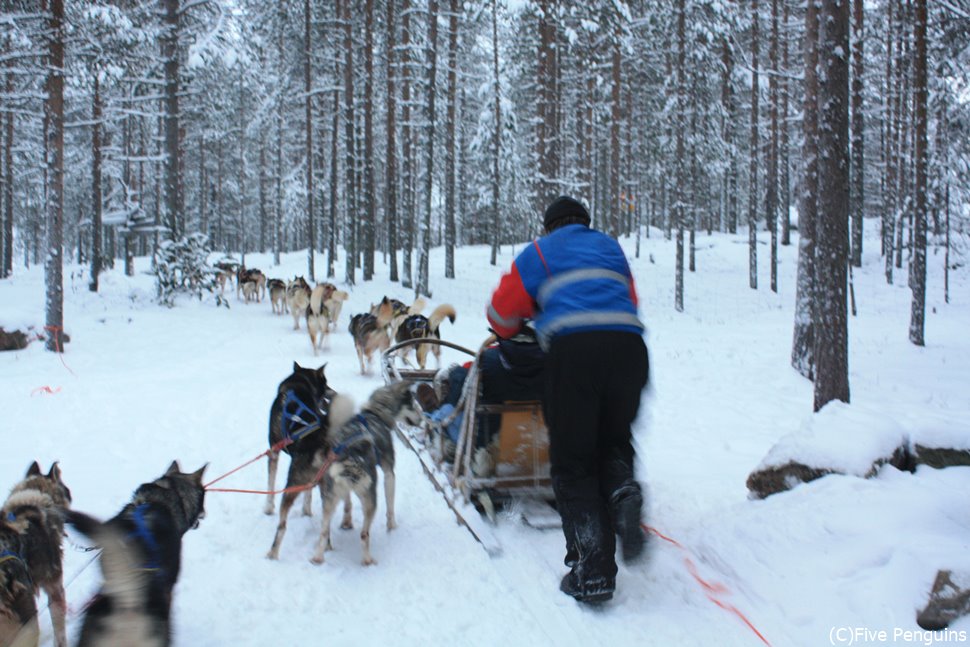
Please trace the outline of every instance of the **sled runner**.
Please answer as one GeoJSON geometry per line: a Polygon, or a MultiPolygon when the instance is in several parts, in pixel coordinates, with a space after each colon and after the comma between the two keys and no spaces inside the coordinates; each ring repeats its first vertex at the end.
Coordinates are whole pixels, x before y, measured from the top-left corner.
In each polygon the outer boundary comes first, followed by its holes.
{"type": "Polygon", "coordinates": [[[546,503],[554,499],[550,478],[548,436],[540,402],[534,400],[485,403],[482,397],[482,354],[493,345],[497,338],[490,336],[476,352],[443,340],[409,340],[390,347],[382,356],[382,370],[386,382],[406,381],[415,384],[433,385],[438,371],[400,366],[399,352],[416,343],[433,343],[457,350],[473,358],[454,411],[435,422],[427,418],[421,428],[399,427],[398,432],[402,440],[418,457],[428,477],[444,497],[459,519],[483,545],[490,554],[499,553],[500,547],[492,531],[497,509],[509,509],[522,516],[528,524],[538,528],[559,527],[558,514],[546,503]],[[454,442],[445,430],[457,422],[460,430],[454,442]]]}

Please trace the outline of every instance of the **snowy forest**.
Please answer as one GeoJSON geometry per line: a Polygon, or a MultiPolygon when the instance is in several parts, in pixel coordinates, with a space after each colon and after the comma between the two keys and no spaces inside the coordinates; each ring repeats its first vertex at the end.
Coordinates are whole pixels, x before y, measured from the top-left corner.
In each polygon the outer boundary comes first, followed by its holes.
{"type": "MultiPolygon", "coordinates": [[[[923,345],[926,263],[963,264],[968,234],[970,0],[744,0],[598,0],[576,3],[559,0],[336,0],[332,2],[239,0],[4,0],[0,17],[1,277],[10,277],[16,256],[25,265],[46,263],[49,349],[60,348],[62,268],[66,258],[90,266],[89,289],[98,290],[99,272],[120,262],[132,274],[134,255],[154,255],[162,244],[203,234],[209,250],[245,257],[247,253],[307,250],[307,279],[355,283],[372,279],[376,262],[387,263],[391,280],[427,296],[433,279],[453,277],[457,249],[470,244],[491,244],[493,265],[498,247],[539,235],[543,206],[560,193],[578,196],[589,204],[594,226],[615,236],[664,236],[677,246],[674,309],[683,310],[684,271],[704,273],[695,255],[698,237],[713,230],[735,234],[749,245],[750,288],[777,290],[777,250],[799,231],[799,281],[792,363],[804,374],[843,375],[850,266],[861,264],[863,220],[879,220],[886,282],[908,282],[914,294],[909,339],[923,345]],[[771,264],[770,285],[757,285],[757,263],[771,264]],[[429,266],[429,249],[444,247],[444,267],[429,266]],[[770,249],[758,250],[757,231],[770,231],[770,249]],[[336,267],[336,248],[347,250],[345,267],[336,267]],[[813,341],[816,328],[828,343],[813,341]]],[[[823,402],[849,393],[837,376],[823,402]]]]}

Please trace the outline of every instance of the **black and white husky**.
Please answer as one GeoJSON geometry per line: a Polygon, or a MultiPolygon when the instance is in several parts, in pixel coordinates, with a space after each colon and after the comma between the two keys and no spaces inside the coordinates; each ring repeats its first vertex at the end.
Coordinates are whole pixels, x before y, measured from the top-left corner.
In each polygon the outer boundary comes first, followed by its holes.
{"type": "Polygon", "coordinates": [[[170,615],[173,591],[180,569],[182,536],[196,526],[204,515],[204,491],[202,479],[205,466],[193,473],[182,473],[178,463],[174,461],[162,477],[138,487],[132,499],[117,516],[104,523],[82,513],[71,511],[65,513],[68,522],[102,547],[100,560],[104,581],[102,588],[87,609],[77,647],[112,646],[164,647],[170,644],[170,615]]]}
{"type": "Polygon", "coordinates": [[[331,427],[328,438],[332,454],[318,456],[318,460],[332,460],[319,487],[324,500],[322,530],[312,562],[317,564],[324,563],[324,551],[332,549],[330,523],[338,503],[353,491],[361,502],[364,516],[361,533],[363,554],[362,565],[376,564],[370,552],[370,530],[377,508],[377,466],[381,467],[384,477],[387,529],[392,531],[396,526],[394,511],[395,485],[394,467],[395,461],[392,432],[398,420],[413,425],[420,425],[421,415],[408,383],[399,382],[375,390],[358,414],[339,427],[331,427]]]}

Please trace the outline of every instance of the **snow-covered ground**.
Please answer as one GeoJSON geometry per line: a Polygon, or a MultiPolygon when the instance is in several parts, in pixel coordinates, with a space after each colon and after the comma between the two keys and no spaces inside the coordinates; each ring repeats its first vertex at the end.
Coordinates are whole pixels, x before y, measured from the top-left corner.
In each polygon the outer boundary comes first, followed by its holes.
{"type": "MultiPolygon", "coordinates": [[[[174,607],[175,645],[195,647],[241,645],[760,645],[762,641],[736,610],[773,645],[928,644],[927,636],[893,633],[919,630],[914,620],[939,567],[970,571],[970,467],[908,474],[886,467],[873,479],[833,475],[762,501],[749,501],[744,480],[780,439],[811,424],[812,386],[789,367],[794,297],[795,245],[780,250],[780,295],[768,291],[767,247],[761,245],[760,290],[747,288],[747,247],[740,237],[698,235],[697,273],[686,275],[685,314],[673,311],[673,245],[654,232],[635,259],[633,240],[623,240],[636,276],[651,354],[652,386],[636,428],[640,477],[649,490],[648,522],[680,546],[654,536],[646,563],[620,569],[616,598],[602,608],[587,608],[558,593],[564,543],[559,531],[537,531],[508,516],[495,529],[504,553],[491,559],[461,526],[424,476],[416,458],[399,445],[397,510],[400,529],[386,534],[380,513],[371,544],[378,566],[363,568],[357,533],[334,530],[335,549],[321,567],[309,563],[321,520],[317,503],[311,519],[294,509],[278,563],[265,559],[277,520],[262,514],[262,496],[210,492],[202,526],[186,535],[174,607]],[[691,572],[715,587],[714,601],[691,572]]],[[[246,305],[231,295],[229,309],[185,299],[174,310],[155,305],[147,259],[139,258],[133,279],[116,270],[103,275],[100,294],[89,293],[85,268],[65,268],[65,322],[71,340],[62,358],[35,342],[23,351],[0,353],[0,468],[6,488],[18,481],[32,460],[60,462],[77,509],[105,517],[115,515],[138,484],[160,476],[173,458],[190,470],[209,462],[207,477],[221,474],[265,450],[270,400],[294,361],[313,366],[326,362],[330,384],[361,402],[381,383],[379,371],[361,377],[347,326],[349,318],[386,294],[409,302],[413,295],[387,280],[387,267],[379,262],[376,280],[355,286],[327,350],[314,358],[306,332],[293,332],[291,317],[272,315],[268,302],[246,305]]],[[[930,255],[925,349],[907,342],[910,297],[903,270],[892,287],[884,282],[877,238],[868,238],[864,267],[854,273],[859,315],[850,321],[851,416],[832,416],[844,436],[886,429],[970,439],[970,277],[965,268],[951,276],[951,305],[943,304],[942,258],[930,255]]],[[[443,280],[443,251],[432,252],[432,306],[448,301],[458,309],[458,321],[441,325],[444,338],[474,348],[487,334],[483,306],[517,248],[503,247],[498,267],[489,266],[487,247],[458,249],[455,280],[443,280]]],[[[14,278],[0,282],[0,326],[44,323],[43,267],[17,268],[14,278]]],[[[90,555],[66,546],[70,635],[80,629],[79,611],[100,581],[90,555]]],[[[250,254],[246,261],[274,278],[306,273],[306,253],[292,253],[276,268],[268,255],[250,254]]],[[[223,484],[262,489],[267,482],[262,462],[234,475],[223,484]]],[[[970,619],[952,626],[957,633],[929,636],[938,643],[967,641],[970,619]]],[[[52,644],[49,618],[42,614],[43,644],[52,644]]]]}

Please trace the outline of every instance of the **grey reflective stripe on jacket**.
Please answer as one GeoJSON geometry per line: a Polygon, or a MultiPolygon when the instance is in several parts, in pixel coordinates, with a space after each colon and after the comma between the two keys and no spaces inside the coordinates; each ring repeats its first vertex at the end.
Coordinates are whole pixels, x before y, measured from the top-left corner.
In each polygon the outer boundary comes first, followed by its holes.
{"type": "Polygon", "coordinates": [[[487,313],[488,317],[500,325],[507,328],[517,328],[520,324],[522,320],[520,317],[505,318],[500,315],[493,305],[489,304],[487,313]]]}
{"type": "Polygon", "coordinates": [[[536,300],[540,307],[544,310],[549,300],[556,291],[572,283],[595,279],[606,279],[620,282],[629,289],[630,278],[612,270],[593,268],[595,269],[580,269],[568,271],[558,274],[542,284],[538,291],[536,300]]]}
{"type": "Polygon", "coordinates": [[[579,312],[558,317],[542,328],[539,334],[540,345],[544,350],[548,350],[551,341],[555,334],[561,330],[569,328],[578,328],[590,326],[631,326],[643,329],[644,325],[635,314],[623,311],[591,312],[579,312]]]}

